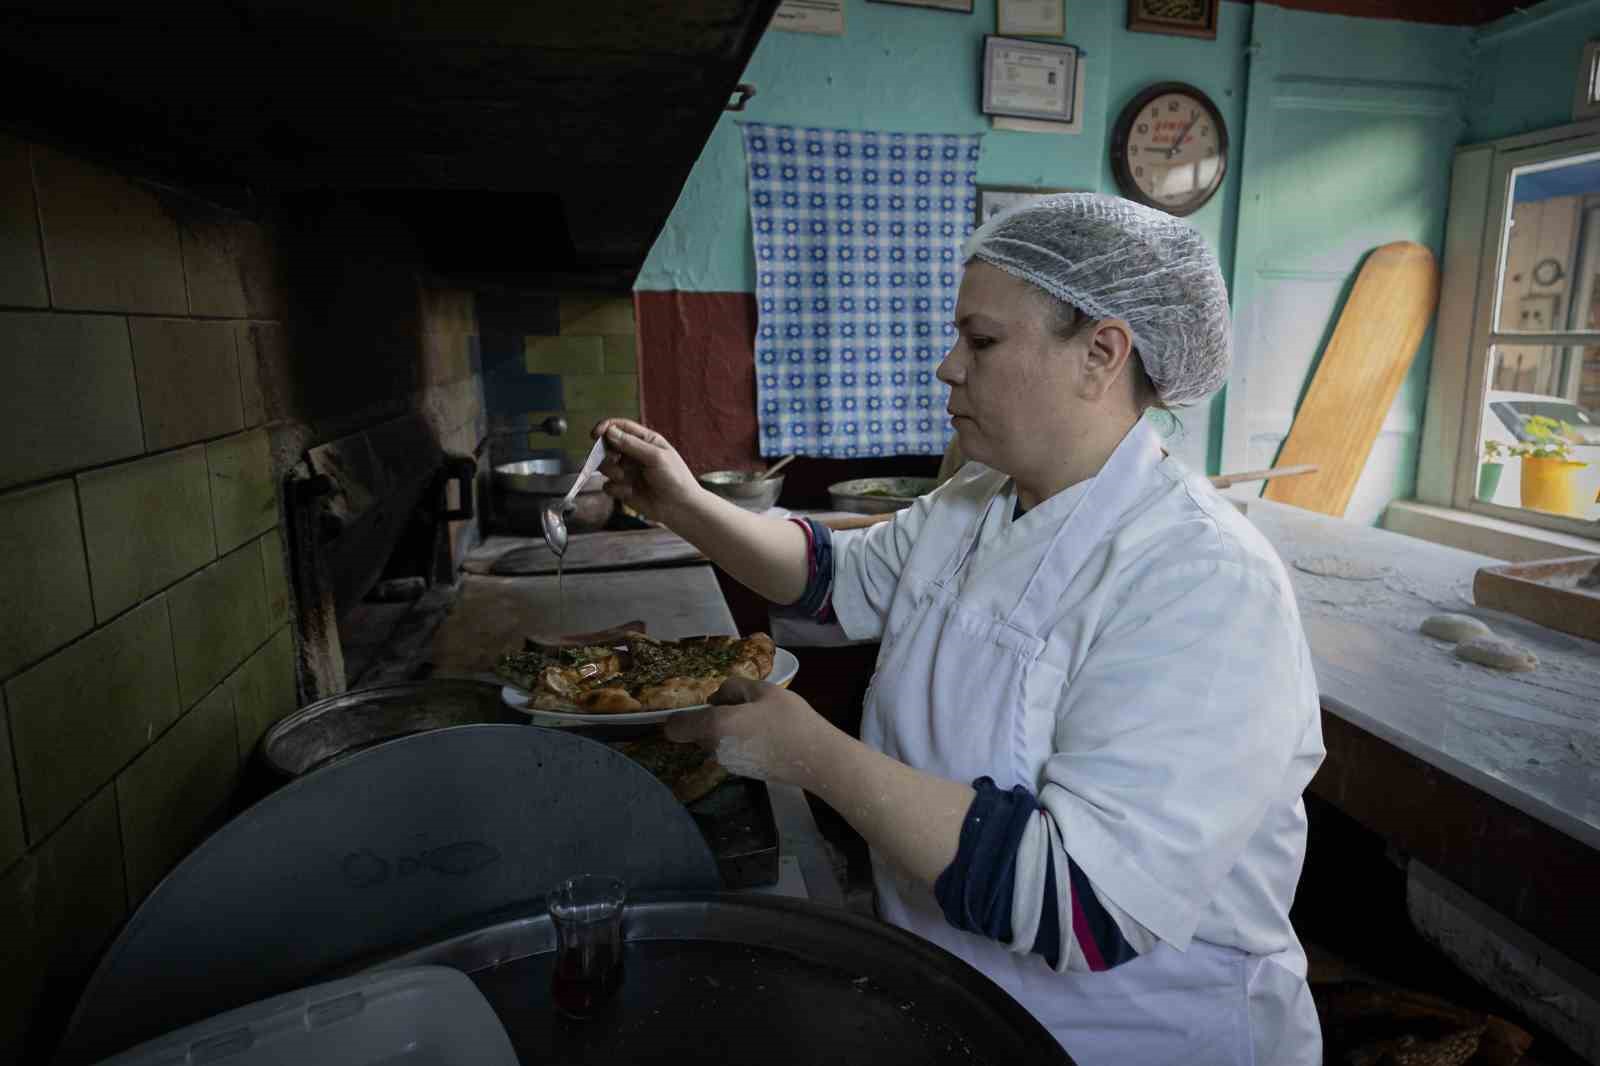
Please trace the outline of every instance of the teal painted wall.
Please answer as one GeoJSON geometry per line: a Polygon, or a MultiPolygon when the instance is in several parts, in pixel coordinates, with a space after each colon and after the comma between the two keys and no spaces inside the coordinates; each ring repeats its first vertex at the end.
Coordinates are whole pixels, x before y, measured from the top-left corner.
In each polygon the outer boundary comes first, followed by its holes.
{"type": "MultiPolygon", "coordinates": [[[[977,0],[972,16],[856,0],[846,0],[846,36],[838,38],[772,31],[762,39],[742,80],[754,83],[759,92],[742,114],[723,114],[635,284],[644,290],[753,291],[754,279],[743,153],[737,121],[913,132],[988,132],[990,120],[978,110],[978,69],[983,35],[995,29],[994,0],[977,0]]],[[[1068,0],[1066,40],[1086,51],[1085,119],[1082,134],[1060,135],[991,131],[985,136],[978,181],[989,184],[1042,185],[1114,192],[1106,148],[1109,124],[1136,91],[1154,80],[1188,80],[1214,98],[1235,137],[1242,122],[1250,4],[1223,2],[1217,41],[1127,33],[1122,0],[1068,0]]],[[[1239,186],[1235,166],[1221,193],[1191,219],[1217,249],[1228,274],[1239,186]]]]}
{"type": "MultiPolygon", "coordinates": [[[[1191,219],[1214,245],[1230,282],[1234,277],[1249,76],[1248,50],[1260,7],[1224,1],[1217,41],[1126,32],[1123,0],[1068,0],[1066,40],[1086,51],[1085,123],[1080,135],[1054,135],[992,131],[978,108],[978,64],[983,34],[994,31],[994,0],[977,0],[973,16],[848,0],[846,34],[842,39],[772,31],[762,40],[743,79],[759,88],[744,114],[723,114],[637,280],[639,290],[753,291],[754,281],[743,153],[737,121],[905,131],[986,132],[978,174],[981,183],[1058,186],[1115,192],[1107,152],[1108,126],[1136,91],[1155,80],[1186,80],[1207,92],[1224,112],[1231,139],[1230,169],[1221,193],[1191,219]]],[[[1315,14],[1273,8],[1268,46],[1278,51],[1278,70],[1307,78],[1372,83],[1468,85],[1469,29],[1315,14]]],[[[1331,206],[1312,193],[1296,201],[1319,238],[1361,229],[1364,240],[1375,215],[1406,217],[1389,239],[1422,239],[1438,250],[1450,158],[1428,146],[1433,169],[1402,202],[1378,204],[1339,195],[1331,206]]],[[[1338,187],[1345,168],[1358,179],[1371,163],[1350,153],[1360,145],[1384,144],[1385,119],[1375,111],[1370,128],[1348,146],[1306,145],[1308,157],[1285,163],[1317,171],[1312,187],[1338,187]]],[[[1185,435],[1175,449],[1193,467],[1216,472],[1221,461],[1224,397],[1184,413],[1185,435]]],[[[1420,423],[1431,343],[1426,341],[1396,405],[1406,423],[1420,423]]],[[[1406,446],[1377,475],[1394,495],[1409,495],[1415,477],[1415,449],[1406,446]]],[[[1304,341],[1303,367],[1313,359],[1332,323],[1325,317],[1304,341]]]]}
{"type": "Polygon", "coordinates": [[[1513,15],[1481,29],[1467,114],[1468,126],[1466,141],[1479,142],[1568,123],[1585,42],[1600,37],[1600,0],[1549,0],[1513,15]]]}
{"type": "MultiPolygon", "coordinates": [[[[1366,253],[1385,243],[1410,239],[1441,253],[1452,154],[1464,131],[1462,115],[1472,33],[1468,29],[1307,13],[1258,4],[1252,29],[1257,46],[1248,94],[1247,153],[1233,283],[1235,356],[1221,426],[1220,467],[1244,470],[1274,462],[1366,253]]],[[[1367,524],[1377,521],[1390,500],[1412,496],[1431,354],[1431,336],[1425,336],[1377,438],[1344,516],[1367,524]]]]}

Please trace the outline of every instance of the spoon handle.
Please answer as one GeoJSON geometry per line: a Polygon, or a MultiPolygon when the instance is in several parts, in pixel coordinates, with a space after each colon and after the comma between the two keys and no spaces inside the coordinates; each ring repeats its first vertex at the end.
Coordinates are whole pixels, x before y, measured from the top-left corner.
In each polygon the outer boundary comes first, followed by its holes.
{"type": "Polygon", "coordinates": [[[582,487],[604,459],[605,451],[603,438],[596,440],[594,445],[585,461],[577,478],[569,489],[562,503],[562,511],[566,510],[571,504],[582,487]]]}
{"type": "Polygon", "coordinates": [[[768,468],[762,476],[762,480],[766,480],[771,478],[780,470],[795,459],[796,455],[792,454],[780,460],[772,466],[768,468]]]}

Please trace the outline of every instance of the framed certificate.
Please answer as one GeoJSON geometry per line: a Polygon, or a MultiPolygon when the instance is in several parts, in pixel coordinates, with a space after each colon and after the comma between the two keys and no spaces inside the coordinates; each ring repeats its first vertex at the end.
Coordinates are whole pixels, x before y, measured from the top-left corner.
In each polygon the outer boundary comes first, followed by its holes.
{"type": "Polygon", "coordinates": [[[974,8],[974,0],[871,0],[871,2],[901,6],[919,7],[972,15],[974,8]]]}
{"type": "Polygon", "coordinates": [[[1196,37],[1206,39],[1216,39],[1220,0],[1128,0],[1127,29],[1131,31],[1196,37]]]}
{"type": "Polygon", "coordinates": [[[1065,35],[1065,0],[997,0],[997,35],[1017,37],[1045,37],[1060,38],[1065,35]]]}
{"type": "Polygon", "coordinates": [[[783,0],[774,14],[770,23],[770,28],[776,30],[834,36],[843,36],[845,32],[844,0],[783,0]]]}
{"type": "Polygon", "coordinates": [[[1065,188],[983,185],[979,184],[977,189],[975,225],[980,226],[995,216],[1013,207],[1049,196],[1061,193],[1085,191],[1065,188]]]}
{"type": "Polygon", "coordinates": [[[984,114],[1070,123],[1076,118],[1078,50],[1075,46],[986,35],[984,47],[981,110],[984,114]]]}

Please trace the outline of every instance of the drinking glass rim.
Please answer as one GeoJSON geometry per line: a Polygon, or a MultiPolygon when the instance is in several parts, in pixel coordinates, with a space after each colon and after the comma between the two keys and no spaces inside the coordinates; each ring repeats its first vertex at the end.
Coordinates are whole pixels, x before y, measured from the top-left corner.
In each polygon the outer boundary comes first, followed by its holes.
{"type": "MultiPolygon", "coordinates": [[[[546,894],[547,907],[553,918],[558,916],[557,909],[569,910],[591,907],[605,907],[620,912],[627,902],[627,885],[622,879],[607,875],[581,874],[563,880],[551,888],[546,894]],[[580,889],[588,889],[596,898],[570,902],[560,901],[562,894],[580,894],[580,889]]],[[[592,918],[586,918],[571,914],[561,914],[560,919],[566,921],[589,922],[606,920],[609,915],[592,918]]]]}

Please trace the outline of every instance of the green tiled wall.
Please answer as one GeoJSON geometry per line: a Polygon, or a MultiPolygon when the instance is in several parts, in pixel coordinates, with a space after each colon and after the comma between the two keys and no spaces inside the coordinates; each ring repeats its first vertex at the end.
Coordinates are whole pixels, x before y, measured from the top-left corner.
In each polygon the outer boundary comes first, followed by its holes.
{"type": "Polygon", "coordinates": [[[292,610],[266,424],[282,386],[258,373],[260,351],[284,342],[282,295],[266,230],[200,206],[186,219],[181,201],[55,151],[0,136],[0,427],[0,673],[0,1062],[15,1062],[42,998],[72,994],[118,927],[156,883],[228,812],[250,746],[296,700],[292,610]]]}
{"type": "Polygon", "coordinates": [[[80,504],[87,537],[87,549],[98,622],[103,623],[216,557],[216,544],[210,522],[211,510],[205,448],[196,446],[80,474],[77,479],[80,504]]]}
{"type": "Polygon", "coordinates": [[[568,420],[568,432],[556,442],[542,434],[529,435],[530,448],[561,447],[573,460],[581,462],[591,448],[590,429],[602,418],[610,416],[637,418],[639,414],[635,319],[632,298],[581,292],[560,293],[559,336],[526,336],[524,343],[524,364],[528,373],[560,376],[563,402],[561,411],[528,412],[533,423],[558,412],[568,420]]]}

